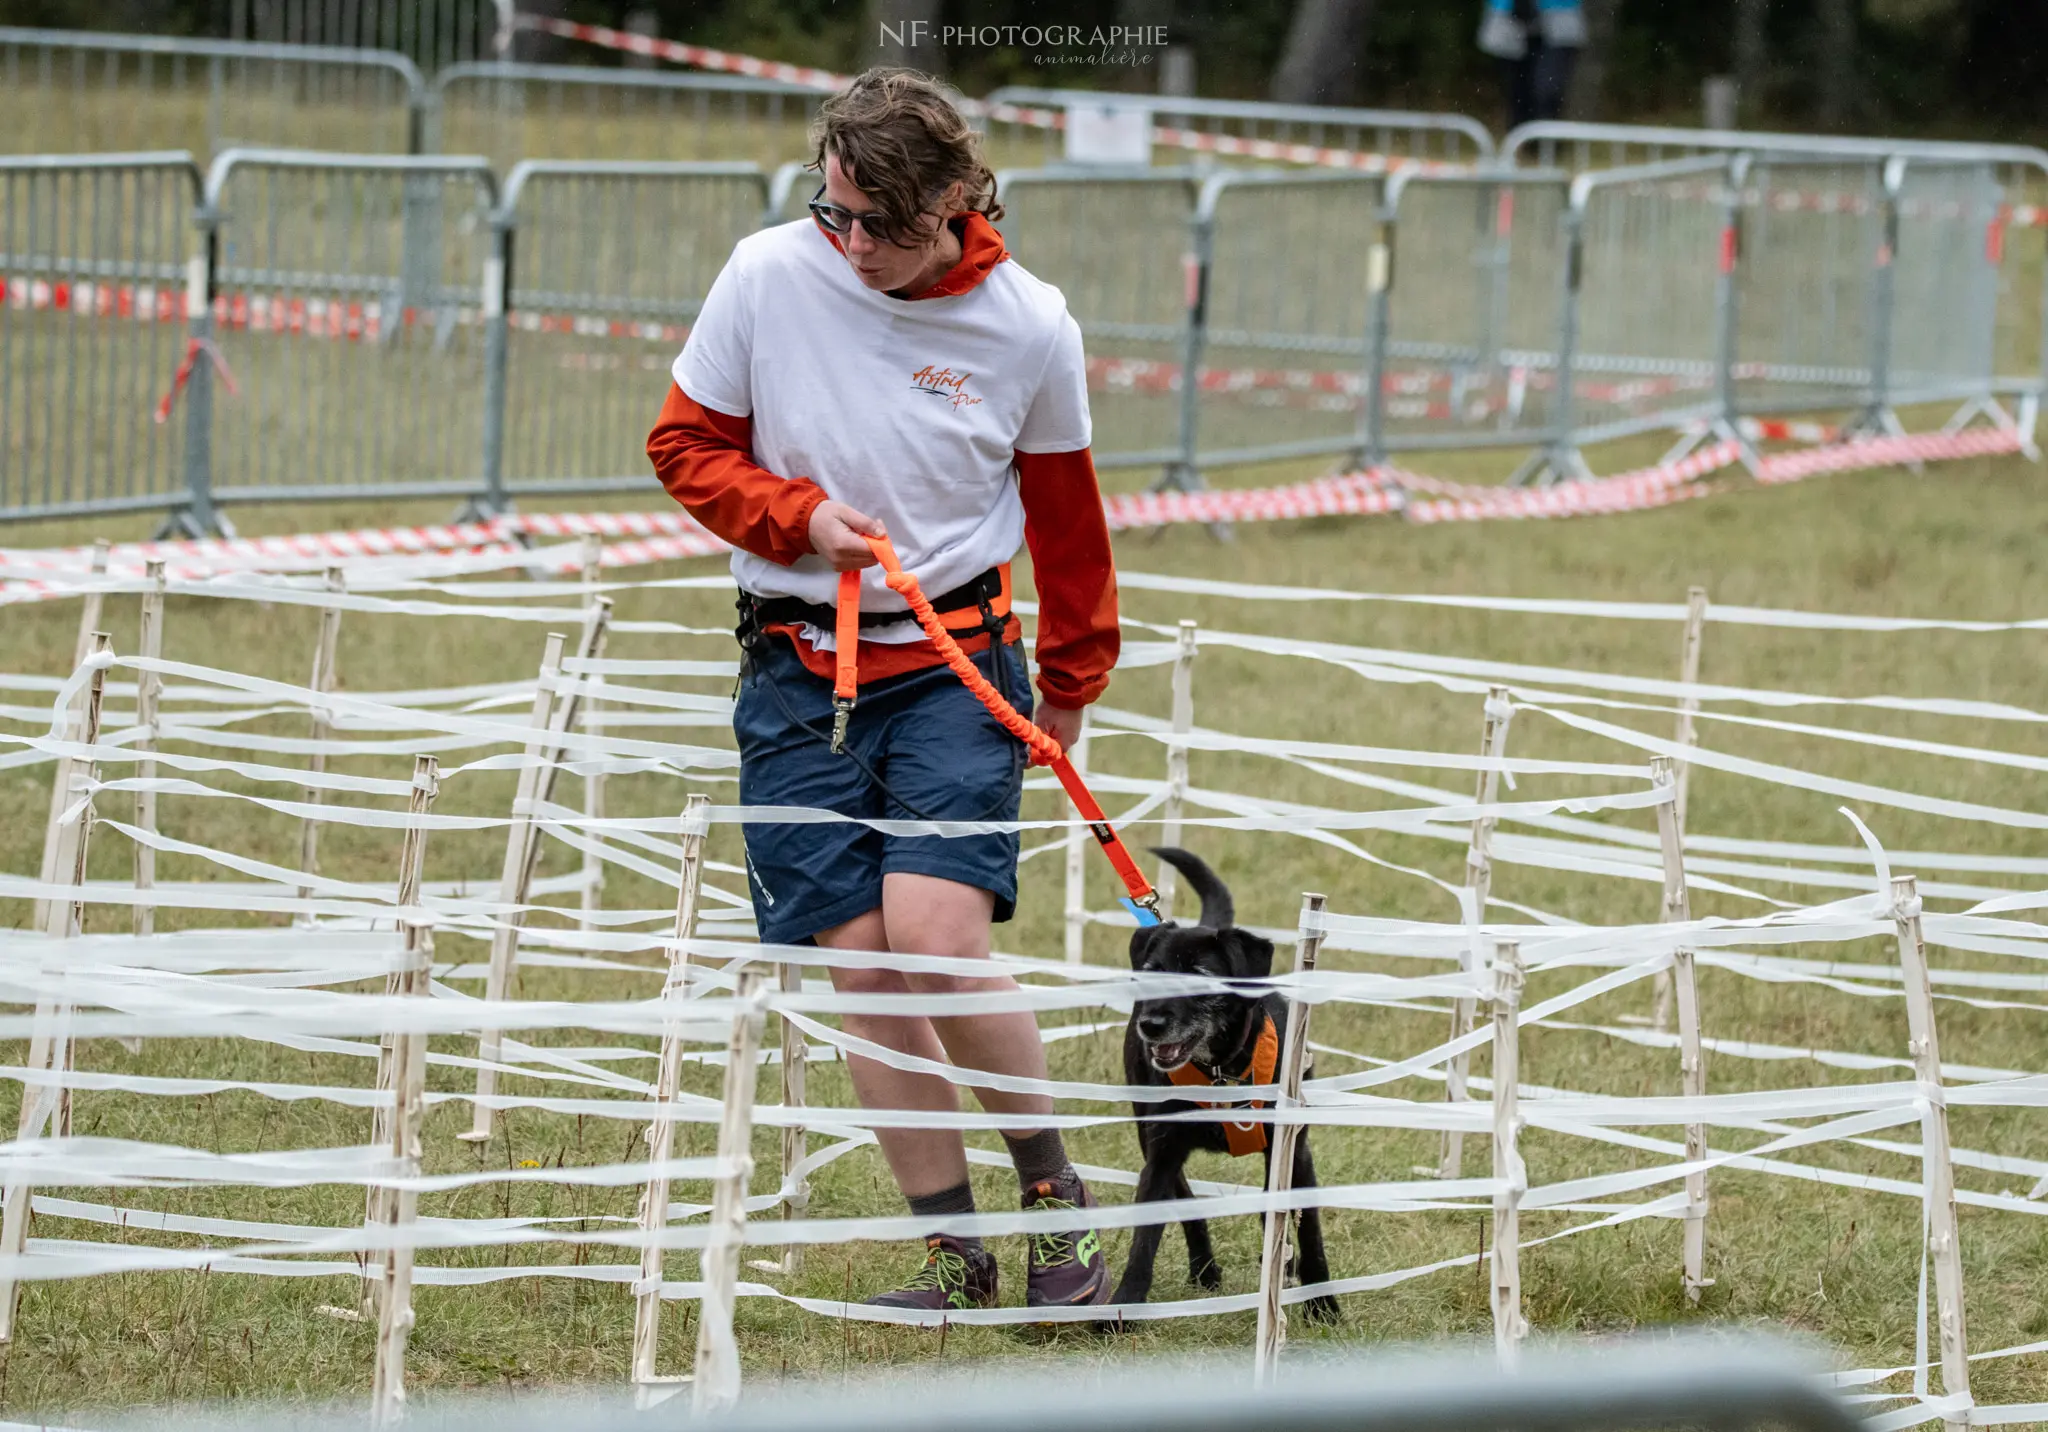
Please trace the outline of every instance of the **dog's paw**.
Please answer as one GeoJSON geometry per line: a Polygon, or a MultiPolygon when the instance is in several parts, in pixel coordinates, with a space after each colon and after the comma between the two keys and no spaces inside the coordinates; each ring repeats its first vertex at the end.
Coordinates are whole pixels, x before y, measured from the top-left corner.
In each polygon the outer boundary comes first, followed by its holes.
{"type": "Polygon", "coordinates": [[[1325,1295],[1307,1300],[1302,1306],[1303,1316],[1309,1321],[1322,1326],[1335,1326],[1341,1324],[1343,1317],[1336,1297],[1325,1295]]]}
{"type": "Polygon", "coordinates": [[[1199,1263],[1191,1262],[1189,1273],[1190,1281],[1201,1288],[1212,1292],[1222,1287],[1223,1275],[1220,1265],[1212,1258],[1199,1263]]]}

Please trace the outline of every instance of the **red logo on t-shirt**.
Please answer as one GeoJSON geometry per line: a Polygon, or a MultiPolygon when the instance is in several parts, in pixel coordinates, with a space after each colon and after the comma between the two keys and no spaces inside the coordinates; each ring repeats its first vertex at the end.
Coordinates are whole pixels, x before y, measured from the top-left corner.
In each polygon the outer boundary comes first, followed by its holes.
{"type": "Polygon", "coordinates": [[[913,388],[917,391],[946,399],[955,410],[980,403],[982,399],[968,393],[963,385],[973,375],[969,372],[955,373],[950,367],[938,368],[928,364],[912,375],[913,388]]]}

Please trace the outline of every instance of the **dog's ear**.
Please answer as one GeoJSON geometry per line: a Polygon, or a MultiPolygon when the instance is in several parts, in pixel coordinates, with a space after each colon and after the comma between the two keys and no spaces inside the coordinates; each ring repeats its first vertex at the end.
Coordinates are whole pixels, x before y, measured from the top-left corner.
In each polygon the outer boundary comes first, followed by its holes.
{"type": "Polygon", "coordinates": [[[1270,975],[1274,950],[1272,942],[1247,930],[1233,926],[1219,932],[1230,964],[1232,976],[1237,978],[1262,979],[1270,975]]]}
{"type": "Polygon", "coordinates": [[[1142,966],[1150,946],[1166,926],[1153,925],[1151,926],[1140,926],[1133,931],[1129,947],[1129,958],[1134,970],[1142,966]]]}

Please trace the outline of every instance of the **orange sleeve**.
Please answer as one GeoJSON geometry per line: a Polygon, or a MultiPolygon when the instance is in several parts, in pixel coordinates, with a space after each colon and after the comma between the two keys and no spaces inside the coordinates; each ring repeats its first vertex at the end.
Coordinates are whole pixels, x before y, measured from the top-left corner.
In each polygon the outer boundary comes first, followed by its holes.
{"type": "Polygon", "coordinates": [[[785,566],[812,551],[807,527],[812,513],[826,493],[807,478],[784,478],[761,467],[752,457],[750,418],[730,416],[702,406],[674,383],[647,442],[647,453],[665,490],[699,522],[730,544],[785,566]]]}
{"type": "Polygon", "coordinates": [[[1032,558],[1039,605],[1037,655],[1040,691],[1050,704],[1074,710],[1101,697],[1121,648],[1117,593],[1109,531],[1089,449],[1059,453],[1016,453],[1015,461],[1025,516],[1025,538],[1032,558]]]}

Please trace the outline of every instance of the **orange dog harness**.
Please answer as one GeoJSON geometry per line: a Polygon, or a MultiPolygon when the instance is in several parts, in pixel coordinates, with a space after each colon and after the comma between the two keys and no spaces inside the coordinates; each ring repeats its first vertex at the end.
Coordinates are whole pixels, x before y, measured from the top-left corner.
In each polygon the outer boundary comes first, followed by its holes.
{"type": "MultiPolygon", "coordinates": [[[[1245,1069],[1235,1076],[1204,1070],[1191,1061],[1169,1071],[1169,1078],[1176,1086],[1197,1087],[1264,1085],[1273,1083],[1278,1059],[1278,1035],[1271,1015],[1261,1011],[1262,1026],[1245,1069]]],[[[1259,1122],[1233,1122],[1223,1124],[1230,1156],[1241,1156],[1264,1151],[1268,1146],[1267,1124],[1259,1122]]],[[[1265,1107],[1264,1101],[1254,1101],[1241,1105],[1226,1105],[1194,1100],[1199,1108],[1241,1107],[1247,1110],[1257,1110],[1265,1107]]]]}
{"type": "MultiPolygon", "coordinates": [[[[1024,743],[1034,763],[1051,769],[1098,841],[1129,894],[1121,901],[1141,925],[1158,925],[1157,896],[1058,743],[1019,712],[975,667],[924,595],[915,577],[904,570],[889,538],[868,537],[868,541],[885,573],[886,584],[902,597],[946,663],[1005,730],[1024,743]]],[[[835,623],[836,675],[834,690],[834,750],[842,747],[847,724],[858,694],[858,647],[860,580],[858,571],[841,572],[835,623]]]]}

